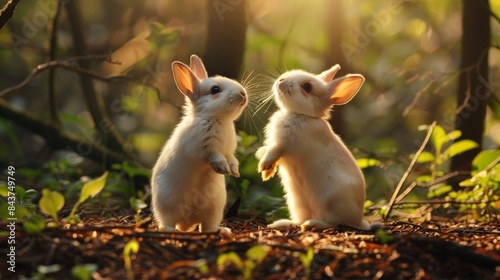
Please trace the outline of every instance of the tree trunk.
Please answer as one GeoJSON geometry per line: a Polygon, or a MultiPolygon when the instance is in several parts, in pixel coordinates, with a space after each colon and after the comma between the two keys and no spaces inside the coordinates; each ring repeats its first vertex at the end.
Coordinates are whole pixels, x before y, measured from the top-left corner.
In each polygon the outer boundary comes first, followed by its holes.
{"type": "MultiPolygon", "coordinates": [[[[474,149],[452,158],[451,165],[451,171],[470,171],[473,158],[480,152],[483,138],[485,116],[487,100],[491,94],[488,77],[488,51],[490,47],[490,12],[488,0],[463,0],[462,21],[462,27],[463,31],[461,47],[461,55],[459,83],[457,95],[457,113],[455,124],[455,129],[460,130],[462,135],[457,141],[468,139],[475,141],[479,144],[479,148],[474,149]]],[[[449,182],[457,188],[459,182],[463,179],[458,177],[449,182]]]]}
{"type": "MultiPolygon", "coordinates": [[[[337,0],[335,1],[329,1],[325,3],[329,12],[325,20],[327,35],[327,49],[325,55],[325,70],[336,64],[340,64],[341,68],[335,77],[339,77],[354,72],[351,66],[347,60],[341,48],[343,32],[345,29],[345,21],[342,0],[337,0]]],[[[345,133],[344,110],[344,106],[335,106],[333,110],[330,122],[336,134],[337,134],[344,138],[345,133]]]]}
{"type": "Polygon", "coordinates": [[[233,0],[212,0],[207,2],[208,22],[208,35],[206,48],[206,52],[204,56],[204,62],[209,75],[219,75],[234,79],[238,79],[243,59],[246,35],[247,22],[246,17],[246,2],[242,0],[237,1],[233,0]]]}

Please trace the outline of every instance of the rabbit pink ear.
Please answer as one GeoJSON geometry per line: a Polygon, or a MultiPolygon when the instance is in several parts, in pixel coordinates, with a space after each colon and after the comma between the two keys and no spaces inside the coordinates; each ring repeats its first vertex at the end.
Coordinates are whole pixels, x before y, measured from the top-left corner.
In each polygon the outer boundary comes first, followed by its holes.
{"type": "Polygon", "coordinates": [[[206,79],[208,76],[207,72],[204,65],[202,61],[198,56],[193,54],[190,58],[190,67],[198,79],[203,80],[201,79],[206,79]]]}
{"type": "Polygon", "coordinates": [[[340,69],[341,68],[340,65],[337,64],[333,66],[330,69],[326,70],[316,76],[318,77],[327,83],[331,81],[332,81],[336,74],[340,69]]]}
{"type": "Polygon", "coordinates": [[[177,61],[172,63],[172,67],[174,80],[178,88],[182,93],[190,98],[195,98],[195,90],[200,82],[191,69],[186,65],[177,61]]]}
{"type": "Polygon", "coordinates": [[[348,103],[357,93],[361,87],[365,80],[363,76],[359,74],[350,74],[343,77],[334,80],[328,83],[328,88],[329,98],[334,105],[342,105],[348,103]]]}

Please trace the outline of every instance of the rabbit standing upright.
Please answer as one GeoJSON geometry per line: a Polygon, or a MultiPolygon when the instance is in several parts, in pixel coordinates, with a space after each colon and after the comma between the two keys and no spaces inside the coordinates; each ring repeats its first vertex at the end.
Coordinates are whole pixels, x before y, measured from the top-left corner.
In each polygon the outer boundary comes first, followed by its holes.
{"type": "Polygon", "coordinates": [[[170,231],[178,230],[185,231],[192,231],[199,225],[199,231],[214,231],[219,230],[230,233],[230,229],[220,226],[226,201],[226,194],[224,174],[239,177],[239,164],[234,155],[237,146],[234,122],[241,114],[248,102],[247,94],[243,86],[231,79],[219,76],[208,77],[203,63],[198,56],[192,55],[190,61],[190,67],[180,62],[173,62],[172,67],[175,82],[179,90],[185,95],[186,103],[184,110],[184,116],[164,146],[158,159],[152,171],[152,209],[153,215],[160,228],[170,231]]]}
{"type": "Polygon", "coordinates": [[[273,84],[273,94],[279,110],[273,114],[265,130],[266,139],[256,155],[260,160],[257,170],[262,173],[263,181],[273,177],[279,165],[279,172],[285,191],[286,200],[292,220],[279,220],[269,225],[270,229],[300,225],[304,231],[312,227],[323,229],[345,224],[367,230],[380,226],[380,224],[371,225],[363,218],[365,195],[365,183],[363,175],[354,158],[342,141],[333,131],[327,120],[333,105],[341,105],[350,101],[359,90],[364,81],[364,76],[357,74],[351,74],[337,79],[333,79],[340,67],[336,65],[316,76],[301,70],[292,70],[281,75],[273,84]]]}

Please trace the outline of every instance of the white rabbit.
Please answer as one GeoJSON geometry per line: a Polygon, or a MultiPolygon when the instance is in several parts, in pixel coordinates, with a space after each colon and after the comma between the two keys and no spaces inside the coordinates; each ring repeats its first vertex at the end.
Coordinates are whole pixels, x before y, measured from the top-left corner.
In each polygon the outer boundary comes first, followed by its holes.
{"type": "Polygon", "coordinates": [[[273,86],[274,97],[279,109],[271,118],[265,129],[266,136],[263,147],[258,150],[256,155],[260,160],[257,170],[262,173],[263,181],[273,177],[279,164],[278,171],[284,187],[286,200],[292,220],[279,220],[269,225],[268,228],[280,228],[300,225],[303,230],[315,227],[321,229],[329,228],[344,224],[368,230],[380,227],[379,223],[371,225],[363,219],[365,195],[365,183],[363,175],[354,158],[342,141],[333,131],[327,120],[332,106],[345,104],[351,100],[363,84],[364,77],[356,73],[332,80],[341,66],[336,65],[318,75],[314,75],[301,70],[292,70],[281,75],[275,82],[273,86]]]}
{"type": "Polygon", "coordinates": [[[184,110],[184,116],[173,132],[170,138],[166,143],[152,171],[152,209],[153,215],[160,228],[170,231],[192,231],[199,225],[199,231],[215,231],[219,230],[230,233],[230,229],[219,226],[223,217],[223,212],[226,202],[225,174],[239,177],[238,168],[239,164],[234,154],[237,145],[234,122],[240,115],[248,102],[246,90],[237,82],[228,78],[217,76],[209,78],[202,61],[198,56],[192,55],[190,61],[190,67],[180,62],[173,62],[172,67],[175,82],[179,90],[185,95],[186,103],[184,110]]]}

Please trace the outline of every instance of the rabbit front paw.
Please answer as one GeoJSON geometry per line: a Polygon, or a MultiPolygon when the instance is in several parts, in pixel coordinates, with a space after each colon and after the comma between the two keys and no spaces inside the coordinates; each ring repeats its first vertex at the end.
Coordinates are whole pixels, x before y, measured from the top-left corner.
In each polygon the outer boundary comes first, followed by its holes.
{"type": "Polygon", "coordinates": [[[231,156],[228,160],[229,167],[230,167],[231,175],[238,178],[240,177],[239,168],[239,163],[237,159],[233,156],[231,156]]]}
{"type": "Polygon", "coordinates": [[[258,172],[262,174],[262,178],[265,182],[266,181],[272,177],[273,177],[276,172],[277,168],[276,161],[268,157],[264,157],[264,158],[260,160],[258,167],[258,172]]]}
{"type": "Polygon", "coordinates": [[[225,158],[221,156],[215,156],[209,159],[209,163],[212,167],[217,173],[225,175],[229,175],[232,174],[230,166],[225,158]]]}

